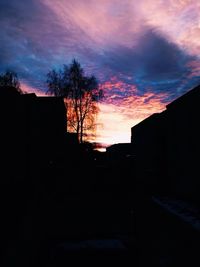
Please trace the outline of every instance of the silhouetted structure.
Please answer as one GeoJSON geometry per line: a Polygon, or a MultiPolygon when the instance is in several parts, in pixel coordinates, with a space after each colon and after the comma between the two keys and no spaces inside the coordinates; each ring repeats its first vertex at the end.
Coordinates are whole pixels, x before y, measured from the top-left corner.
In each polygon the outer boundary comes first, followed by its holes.
{"type": "Polygon", "coordinates": [[[37,168],[39,171],[43,169],[45,174],[50,165],[55,165],[64,151],[63,152],[64,147],[63,146],[65,137],[66,127],[66,112],[64,103],[62,98],[56,97],[43,97],[29,96],[29,101],[28,107],[29,117],[28,119],[29,123],[29,133],[28,140],[30,140],[30,149],[31,159],[30,163],[31,167],[31,172],[37,168]]]}
{"type": "Polygon", "coordinates": [[[34,94],[27,94],[21,95],[12,88],[1,88],[0,95],[1,93],[1,142],[3,163],[2,163],[5,173],[9,177],[13,176],[17,181],[17,177],[21,178],[27,175],[38,175],[41,170],[49,165],[54,163],[59,154],[62,153],[62,149],[64,141],[64,137],[66,129],[66,110],[62,98],[50,97],[38,97],[34,94]]]}
{"type": "Polygon", "coordinates": [[[200,134],[199,123],[200,111],[199,107],[200,101],[200,85],[177,99],[168,105],[165,114],[165,134],[166,136],[165,141],[167,164],[166,166],[168,179],[171,181],[171,185],[172,192],[191,198],[199,198],[200,179],[199,158],[200,144],[200,140],[199,138],[200,134]]]}
{"type": "Polygon", "coordinates": [[[116,167],[118,166],[118,167],[123,165],[129,162],[131,157],[132,157],[132,150],[131,143],[117,143],[119,144],[114,144],[106,148],[107,159],[108,163],[109,164],[116,167]]]}
{"type": "MultiPolygon", "coordinates": [[[[131,205],[129,203],[129,197],[126,192],[126,188],[121,186],[122,180],[119,176],[118,167],[111,170],[106,166],[105,154],[97,154],[92,144],[88,143],[79,144],[76,134],[66,133],[66,111],[62,98],[54,97],[38,97],[34,94],[18,94],[14,88],[3,88],[0,92],[0,108],[1,130],[0,134],[1,152],[1,182],[0,193],[2,222],[1,226],[1,243],[4,257],[0,260],[0,266],[3,259],[7,266],[19,265],[24,266],[48,266],[46,265],[58,266],[56,257],[65,259],[68,263],[69,256],[74,249],[88,242],[94,244],[92,249],[91,244],[87,249],[81,247],[81,251],[74,251],[79,254],[82,250],[84,254],[96,252],[98,257],[105,252],[112,256],[113,261],[118,256],[125,258],[132,255],[131,245],[132,221],[131,205]],[[120,251],[115,245],[110,251],[107,243],[118,243],[121,247],[120,251]],[[102,250],[94,245],[99,243],[103,244],[102,250]],[[69,243],[69,248],[62,252],[62,248],[67,247],[69,243]],[[116,172],[120,179],[116,179],[116,172]],[[55,261],[55,265],[51,262],[55,261]]],[[[124,165],[122,160],[120,167],[124,165]]]]}
{"type": "Polygon", "coordinates": [[[163,192],[186,197],[194,198],[198,197],[199,193],[200,180],[199,179],[200,173],[198,163],[198,155],[200,148],[200,141],[199,136],[200,132],[198,122],[200,113],[199,109],[200,97],[200,85],[177,99],[171,103],[167,105],[166,110],[158,114],[154,114],[138,124],[131,129],[132,133],[131,141],[132,143],[132,148],[136,156],[135,160],[137,171],[137,178],[138,182],[144,183],[149,191],[150,187],[154,191],[163,192]]]}
{"type": "Polygon", "coordinates": [[[5,250],[3,252],[7,257],[6,262],[16,260],[18,256],[21,262],[26,256],[30,258],[30,254],[35,252],[30,250],[34,243],[28,243],[24,246],[25,239],[29,242],[33,242],[32,230],[31,226],[35,218],[34,211],[45,191],[44,190],[50,182],[50,178],[52,166],[55,167],[60,159],[60,155],[64,154],[63,146],[66,130],[66,111],[62,98],[50,97],[38,97],[34,94],[21,94],[11,87],[0,87],[0,113],[1,129],[0,134],[1,156],[0,170],[1,176],[0,187],[1,213],[2,219],[1,244],[5,250]],[[22,257],[22,251],[25,251],[27,245],[27,250],[22,257]],[[29,222],[25,221],[27,216],[29,222]],[[17,251],[13,253],[12,249],[17,251]],[[27,228],[27,231],[22,228],[27,228]]]}
{"type": "Polygon", "coordinates": [[[135,156],[134,158],[136,179],[139,184],[144,182],[148,189],[154,189],[160,178],[162,181],[165,174],[163,171],[164,157],[165,155],[164,148],[162,120],[163,114],[155,113],[138,124],[132,128],[132,134],[131,139],[133,152],[135,156]]]}
{"type": "Polygon", "coordinates": [[[200,264],[198,251],[199,245],[199,227],[200,223],[199,214],[200,210],[199,201],[200,175],[199,162],[200,141],[199,137],[200,133],[198,122],[200,113],[199,109],[200,97],[200,85],[169,104],[163,112],[151,116],[132,128],[132,148],[135,154],[136,178],[137,178],[136,189],[134,195],[134,207],[137,239],[144,259],[144,265],[149,264],[153,266],[183,266],[181,265],[195,266],[200,264]]]}

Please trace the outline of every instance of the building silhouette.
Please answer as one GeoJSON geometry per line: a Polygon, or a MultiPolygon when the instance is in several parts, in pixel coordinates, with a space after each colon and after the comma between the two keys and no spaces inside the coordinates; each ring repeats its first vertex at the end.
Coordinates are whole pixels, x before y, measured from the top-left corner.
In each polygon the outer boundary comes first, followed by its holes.
{"type": "Polygon", "coordinates": [[[130,162],[132,155],[132,148],[131,143],[117,143],[119,144],[114,144],[106,148],[106,153],[108,164],[116,168],[118,166],[123,166],[123,164],[127,164],[130,162]]]}
{"type": "Polygon", "coordinates": [[[52,97],[38,97],[34,94],[19,94],[14,88],[10,87],[8,88],[0,88],[1,114],[0,112],[1,124],[1,154],[2,158],[1,165],[1,170],[7,178],[5,181],[23,179],[36,175],[39,175],[42,170],[55,162],[62,150],[66,131],[66,110],[62,98],[52,97]]]}
{"type": "Polygon", "coordinates": [[[135,154],[136,176],[137,181],[143,183],[149,191],[151,187],[152,192],[156,192],[168,194],[173,194],[179,196],[193,198],[198,198],[200,182],[199,178],[200,174],[198,162],[200,145],[200,141],[199,136],[200,132],[199,127],[199,119],[200,113],[199,109],[200,97],[200,86],[198,86],[169,104],[168,104],[163,112],[154,114],[142,121],[131,129],[131,140],[133,153],[135,154]]]}

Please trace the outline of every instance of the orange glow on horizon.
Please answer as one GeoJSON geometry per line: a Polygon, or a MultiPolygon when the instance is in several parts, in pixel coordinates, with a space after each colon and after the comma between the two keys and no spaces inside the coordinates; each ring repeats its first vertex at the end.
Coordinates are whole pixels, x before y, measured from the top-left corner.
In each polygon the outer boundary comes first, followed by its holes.
{"type": "MultiPolygon", "coordinates": [[[[146,93],[142,96],[137,96],[137,88],[133,85],[128,85],[132,93],[132,95],[118,99],[118,94],[113,94],[113,88],[117,88],[118,92],[125,92],[124,86],[128,86],[121,81],[117,80],[117,78],[112,78],[111,80],[101,84],[101,88],[105,91],[105,102],[99,103],[99,113],[97,117],[97,123],[96,134],[90,133],[88,137],[88,141],[100,143],[106,146],[118,143],[126,143],[131,142],[131,128],[138,123],[149,116],[154,113],[164,111],[166,104],[162,103],[162,99],[163,99],[167,96],[164,92],[156,95],[151,92],[146,93]]],[[[28,93],[34,93],[38,96],[46,96],[45,92],[43,92],[28,85],[24,83],[21,83],[21,88],[28,93]]]]}
{"type": "Polygon", "coordinates": [[[137,111],[137,107],[133,107],[130,109],[129,105],[125,106],[115,106],[111,104],[100,104],[100,112],[98,116],[97,131],[96,142],[109,145],[117,143],[127,143],[131,142],[131,128],[138,123],[152,114],[158,112],[160,112],[165,109],[165,105],[156,101],[154,102],[156,106],[152,106],[153,102],[150,105],[144,104],[139,107],[140,111],[137,111]],[[127,112],[124,111],[127,107],[127,112]],[[140,114],[137,112],[141,112],[140,114]],[[132,113],[132,118],[131,116],[132,113]]]}
{"type": "Polygon", "coordinates": [[[117,143],[124,143],[131,142],[131,128],[137,124],[141,121],[154,113],[160,112],[165,109],[166,104],[161,101],[167,97],[167,93],[161,93],[157,94],[150,92],[148,92],[141,96],[137,95],[137,87],[134,85],[129,85],[117,79],[117,77],[114,77],[99,86],[105,91],[105,102],[99,104],[100,111],[98,115],[97,122],[97,129],[96,131],[97,135],[95,141],[101,143],[109,145],[117,143]],[[126,94],[127,90],[129,93],[128,97],[126,94]]]}

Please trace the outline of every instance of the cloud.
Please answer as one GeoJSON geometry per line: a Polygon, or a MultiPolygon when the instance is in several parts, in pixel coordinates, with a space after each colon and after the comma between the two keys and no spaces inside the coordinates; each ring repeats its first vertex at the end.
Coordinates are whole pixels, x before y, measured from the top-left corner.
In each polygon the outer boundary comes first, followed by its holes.
{"type": "Polygon", "coordinates": [[[6,1],[2,0],[0,4],[0,27],[1,31],[0,54],[0,71],[7,69],[5,68],[14,69],[22,79],[26,79],[30,82],[37,79],[40,89],[44,88],[45,76],[49,69],[69,62],[74,57],[79,55],[90,54],[90,51],[87,46],[82,44],[86,43],[86,39],[79,28],[73,26],[71,22],[68,23],[69,27],[64,26],[60,22],[60,18],[55,16],[50,9],[46,8],[42,0],[35,1],[31,0],[11,1],[6,1]]]}
{"type": "Polygon", "coordinates": [[[163,36],[159,35],[150,29],[145,29],[144,35],[138,39],[138,44],[130,48],[123,46],[118,46],[106,51],[105,56],[103,59],[103,63],[110,69],[111,69],[117,73],[121,73],[127,75],[140,79],[148,81],[156,81],[171,80],[179,78],[187,72],[186,65],[189,61],[193,60],[193,57],[186,54],[176,45],[166,40],[163,36]]]}
{"type": "Polygon", "coordinates": [[[38,96],[46,96],[45,92],[40,90],[35,87],[30,86],[30,85],[25,82],[22,81],[20,84],[20,86],[23,92],[28,93],[34,93],[38,96]]]}
{"type": "Polygon", "coordinates": [[[82,1],[78,0],[72,1],[32,0],[10,1],[2,0],[0,4],[0,23],[1,31],[0,54],[1,69],[12,68],[16,70],[21,78],[26,79],[31,83],[36,80],[41,90],[45,85],[45,76],[50,68],[60,66],[65,63],[69,63],[73,57],[78,58],[88,72],[94,73],[102,82],[116,75],[128,83],[134,84],[143,92],[150,87],[158,89],[157,82],[172,83],[177,86],[177,80],[181,80],[184,76],[193,75],[189,72],[189,61],[194,60],[185,47],[191,47],[190,54],[195,52],[197,48],[193,43],[196,39],[197,33],[191,40],[187,37],[191,31],[198,31],[197,23],[199,18],[198,14],[199,6],[195,1],[160,1],[141,0],[139,4],[129,0],[122,1],[116,0],[103,0],[99,2],[92,0],[82,1]],[[185,24],[183,18],[187,19],[185,24]]]}
{"type": "Polygon", "coordinates": [[[162,100],[165,96],[161,94],[156,95],[152,93],[147,93],[142,97],[135,95],[130,96],[125,98],[116,104],[116,102],[112,103],[112,101],[109,103],[100,103],[100,112],[98,116],[97,127],[97,133],[101,133],[96,137],[96,141],[100,143],[111,144],[122,142],[130,142],[131,136],[131,127],[135,125],[152,114],[156,112],[160,112],[164,110],[166,103],[163,103],[162,100]]]}
{"type": "Polygon", "coordinates": [[[189,54],[198,56],[200,52],[199,34],[200,32],[199,25],[200,27],[200,2],[195,0],[170,0],[160,1],[146,0],[142,0],[137,4],[138,11],[145,21],[148,26],[153,28],[165,35],[167,39],[173,42],[183,49],[189,54]]]}
{"type": "Polygon", "coordinates": [[[47,72],[51,69],[60,67],[64,64],[70,63],[73,58],[78,59],[83,66],[87,73],[92,73],[96,75],[105,93],[104,105],[101,111],[100,117],[105,120],[105,124],[110,125],[118,132],[112,122],[112,115],[128,130],[129,126],[150,113],[161,110],[168,103],[196,85],[200,82],[200,2],[196,0],[168,0],[164,1],[146,0],[135,1],[129,0],[49,0],[14,0],[10,1],[0,0],[0,73],[8,68],[17,72],[23,85],[29,92],[34,91],[40,93],[46,90],[45,80],[47,72]],[[134,115],[134,121],[130,118],[134,115]]]}

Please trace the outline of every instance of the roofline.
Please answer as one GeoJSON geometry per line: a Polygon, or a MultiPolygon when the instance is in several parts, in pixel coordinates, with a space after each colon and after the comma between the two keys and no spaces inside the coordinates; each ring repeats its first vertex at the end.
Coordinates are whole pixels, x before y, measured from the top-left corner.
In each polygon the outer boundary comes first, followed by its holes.
{"type": "Polygon", "coordinates": [[[186,98],[190,97],[194,94],[196,94],[199,89],[199,93],[200,91],[200,85],[199,85],[195,87],[190,89],[189,91],[185,93],[181,96],[176,99],[167,105],[166,106],[167,109],[173,107],[173,106],[181,101],[186,98]]]}

